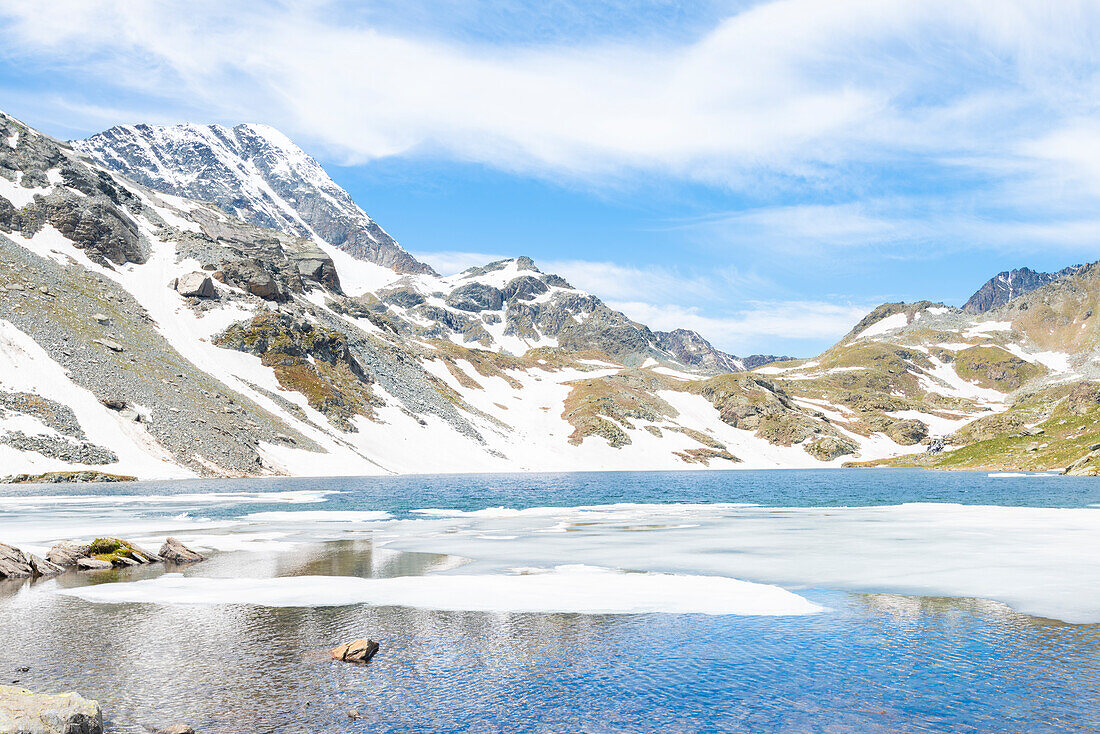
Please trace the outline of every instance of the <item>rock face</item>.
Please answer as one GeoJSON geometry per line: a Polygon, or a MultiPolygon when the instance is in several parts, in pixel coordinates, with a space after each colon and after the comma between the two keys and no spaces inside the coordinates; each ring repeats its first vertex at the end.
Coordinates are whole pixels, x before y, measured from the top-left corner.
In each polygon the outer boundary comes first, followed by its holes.
{"type": "Polygon", "coordinates": [[[180,541],[173,537],[168,537],[160,549],[159,554],[160,558],[166,562],[179,564],[192,563],[204,560],[204,556],[187,548],[180,541]]]}
{"type": "Polygon", "coordinates": [[[0,577],[17,578],[32,577],[34,573],[30,560],[21,550],[12,546],[0,543],[0,577]]]}
{"type": "Polygon", "coordinates": [[[194,272],[181,276],[178,280],[176,286],[176,291],[181,295],[186,297],[211,298],[217,295],[212,280],[207,274],[200,272],[194,272]]]}
{"type": "Polygon", "coordinates": [[[671,353],[684,364],[701,368],[713,373],[745,371],[746,366],[742,360],[715,348],[709,342],[696,332],[684,329],[677,329],[670,332],[654,332],[659,347],[671,353]]]}
{"type": "Polygon", "coordinates": [[[145,125],[119,126],[71,145],[109,168],[120,171],[155,190],[214,203],[226,211],[250,223],[307,237],[313,234],[355,256],[402,273],[435,273],[430,267],[416,260],[376,223],[327,174],[317,162],[277,130],[264,125],[244,124],[235,127],[186,125],[160,127],[145,125]]]}
{"type": "Polygon", "coordinates": [[[973,294],[963,307],[964,312],[974,314],[984,313],[1004,305],[1015,298],[1037,289],[1046,284],[1078,272],[1084,266],[1074,265],[1052,273],[1037,272],[1026,267],[1000,273],[985,283],[978,291],[973,294]]]}
{"type": "Polygon", "coordinates": [[[10,732],[14,734],[103,734],[102,714],[97,701],[86,699],[75,693],[68,693],[55,695],[35,694],[26,689],[13,686],[0,686],[0,732],[10,732]]]}
{"type": "Polygon", "coordinates": [[[363,663],[369,662],[379,649],[379,644],[371,639],[362,638],[339,646],[330,650],[330,656],[335,660],[346,662],[363,663]]]}
{"type": "Polygon", "coordinates": [[[67,541],[62,541],[52,546],[46,555],[46,559],[52,563],[62,567],[72,567],[77,565],[79,559],[87,557],[91,548],[90,544],[85,544],[67,541]]]}

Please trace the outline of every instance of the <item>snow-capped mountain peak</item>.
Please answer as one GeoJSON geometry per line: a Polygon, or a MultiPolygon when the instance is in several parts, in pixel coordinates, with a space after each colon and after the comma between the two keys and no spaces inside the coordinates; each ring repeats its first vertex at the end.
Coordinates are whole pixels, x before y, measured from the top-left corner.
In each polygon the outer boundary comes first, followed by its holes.
{"type": "Polygon", "coordinates": [[[181,124],[172,126],[120,125],[84,140],[72,142],[73,147],[106,167],[123,173],[156,191],[214,203],[231,214],[253,224],[327,242],[359,258],[404,273],[433,273],[430,267],[416,260],[376,223],[339,187],[316,161],[280,131],[267,125],[252,123],[234,126],[181,124]]]}

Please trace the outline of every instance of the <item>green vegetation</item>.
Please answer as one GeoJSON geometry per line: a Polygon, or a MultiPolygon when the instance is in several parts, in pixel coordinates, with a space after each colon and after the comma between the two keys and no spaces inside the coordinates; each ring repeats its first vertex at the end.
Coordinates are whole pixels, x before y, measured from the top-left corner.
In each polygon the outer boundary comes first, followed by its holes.
{"type": "Polygon", "coordinates": [[[150,562],[152,557],[130,543],[121,539],[108,537],[94,539],[89,548],[88,555],[93,558],[111,563],[116,566],[124,566],[150,562]]]}
{"type": "Polygon", "coordinates": [[[248,321],[232,325],[214,340],[216,345],[258,355],[265,366],[271,367],[280,385],[285,389],[303,394],[311,407],[326,415],[336,426],[346,431],[356,430],[350,420],[355,414],[374,419],[373,406],[382,405],[371,391],[372,379],[348,348],[346,335],[305,321],[296,321],[289,315],[277,312],[260,314],[248,321]]]}
{"type": "Polygon", "coordinates": [[[1041,365],[1029,363],[998,346],[975,346],[958,352],[955,358],[955,369],[960,376],[983,387],[996,389],[1005,392],[1015,390],[1031,379],[1046,374],[1047,370],[1041,365]]]}
{"type": "Polygon", "coordinates": [[[33,483],[78,483],[101,482],[123,482],[136,481],[136,477],[128,475],[121,475],[89,470],[83,471],[60,471],[37,474],[18,474],[3,478],[2,483],[18,484],[33,483]]]}
{"type": "Polygon", "coordinates": [[[894,466],[913,466],[942,469],[1061,471],[1075,465],[1074,473],[1092,474],[1100,470],[1100,382],[1082,382],[1069,385],[1057,385],[1021,395],[1006,412],[981,418],[947,438],[948,443],[959,448],[933,455],[922,454],[872,462],[863,465],[894,466]]]}

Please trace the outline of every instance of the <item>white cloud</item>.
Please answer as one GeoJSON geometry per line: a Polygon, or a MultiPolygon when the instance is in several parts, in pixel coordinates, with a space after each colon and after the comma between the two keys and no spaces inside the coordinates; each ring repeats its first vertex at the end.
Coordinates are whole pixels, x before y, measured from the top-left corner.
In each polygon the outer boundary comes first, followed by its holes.
{"type": "Polygon", "coordinates": [[[641,169],[743,183],[762,169],[835,187],[837,170],[852,162],[889,161],[900,153],[938,156],[992,153],[1032,129],[1026,111],[1039,107],[1051,114],[1093,109],[1100,10],[1094,2],[1061,1],[1058,12],[1035,0],[846,0],[772,0],[738,11],[692,42],[586,42],[582,45],[509,47],[397,35],[346,21],[325,2],[243,4],[196,0],[8,0],[0,10],[8,56],[70,70],[222,119],[260,118],[355,161],[429,148],[503,168],[587,176],[641,169]]]}
{"type": "Polygon", "coordinates": [[[753,301],[747,307],[725,316],[704,315],[698,308],[640,302],[611,302],[607,305],[622,311],[632,318],[658,330],[685,328],[695,330],[720,348],[743,354],[779,340],[790,341],[803,341],[814,344],[831,343],[845,334],[871,309],[867,306],[816,301],[753,301]]]}
{"type": "Polygon", "coordinates": [[[453,275],[475,266],[481,266],[494,261],[511,257],[507,255],[497,255],[482,253],[455,251],[440,251],[436,252],[416,252],[412,253],[415,257],[433,267],[436,271],[445,276],[453,275]]]}
{"type": "Polygon", "coordinates": [[[605,300],[620,300],[645,299],[655,301],[677,301],[688,295],[696,301],[712,298],[717,288],[711,279],[695,276],[686,276],[658,266],[642,267],[622,265],[616,263],[575,260],[537,262],[544,271],[560,274],[574,286],[594,294],[605,300]]]}

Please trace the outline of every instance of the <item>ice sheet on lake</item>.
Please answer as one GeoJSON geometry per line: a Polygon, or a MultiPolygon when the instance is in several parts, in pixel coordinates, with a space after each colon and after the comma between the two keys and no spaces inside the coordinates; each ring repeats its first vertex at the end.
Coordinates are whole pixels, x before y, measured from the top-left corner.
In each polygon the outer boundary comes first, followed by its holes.
{"type": "Polygon", "coordinates": [[[475,513],[393,523],[374,536],[392,549],[444,553],[476,559],[465,571],[481,573],[510,566],[582,563],[647,571],[717,575],[783,585],[837,588],[856,591],[985,598],[1005,602],[1019,611],[1079,623],[1100,622],[1100,514],[1096,510],[926,504],[871,507],[831,508],[776,508],[733,505],[614,505],[570,508],[544,508],[479,515],[475,513]]]}
{"type": "Polygon", "coordinates": [[[822,611],[821,607],[780,587],[712,576],[620,572],[574,564],[540,572],[476,575],[435,575],[386,578],[343,578],[304,576],[261,579],[227,579],[169,574],[150,580],[62,589],[60,593],[99,603],[140,602],[163,604],[249,604],[263,606],[338,606],[356,604],[411,607],[455,611],[608,614],[647,613],[693,613],[713,615],[805,615],[822,611]]]}

